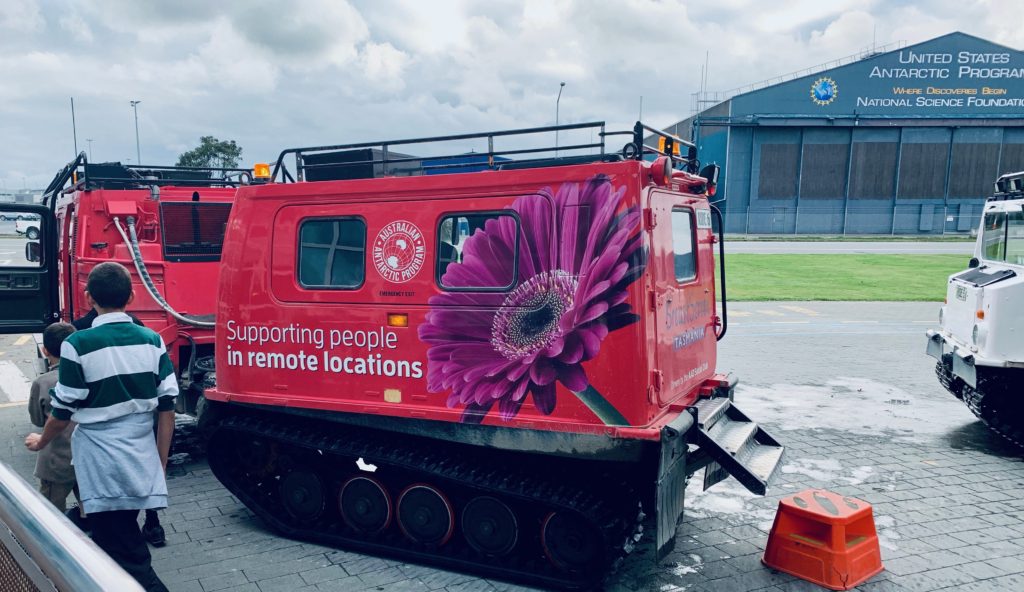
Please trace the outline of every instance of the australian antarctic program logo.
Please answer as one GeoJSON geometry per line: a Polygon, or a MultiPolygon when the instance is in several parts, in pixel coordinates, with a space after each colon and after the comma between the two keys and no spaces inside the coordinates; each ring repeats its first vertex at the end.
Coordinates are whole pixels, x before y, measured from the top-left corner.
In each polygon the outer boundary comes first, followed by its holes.
{"type": "Polygon", "coordinates": [[[400,220],[389,223],[381,229],[374,241],[372,251],[373,262],[379,274],[386,280],[393,283],[403,283],[415,277],[422,267],[425,260],[425,239],[419,228],[411,222],[400,220]]]}
{"type": "Polygon", "coordinates": [[[833,79],[826,77],[821,77],[812,84],[810,91],[810,96],[813,102],[822,106],[827,105],[833,102],[837,96],[838,92],[838,85],[833,79]]]}

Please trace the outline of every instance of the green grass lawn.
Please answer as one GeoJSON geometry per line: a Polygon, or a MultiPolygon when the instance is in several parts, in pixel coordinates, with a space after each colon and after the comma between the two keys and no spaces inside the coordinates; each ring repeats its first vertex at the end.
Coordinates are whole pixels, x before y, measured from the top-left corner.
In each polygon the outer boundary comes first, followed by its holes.
{"type": "Polygon", "coordinates": [[[727,297],[731,301],[793,300],[866,301],[939,301],[945,297],[947,278],[950,274],[966,269],[968,257],[960,255],[858,255],[774,254],[726,254],[727,297]]]}

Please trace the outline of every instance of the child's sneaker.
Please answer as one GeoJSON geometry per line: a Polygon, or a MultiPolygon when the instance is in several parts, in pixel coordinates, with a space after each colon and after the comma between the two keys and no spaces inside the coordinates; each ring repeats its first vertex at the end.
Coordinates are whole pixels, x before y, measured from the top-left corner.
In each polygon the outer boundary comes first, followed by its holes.
{"type": "Polygon", "coordinates": [[[143,525],[142,532],[143,536],[147,542],[155,547],[161,547],[166,544],[165,531],[159,523],[152,524],[147,522],[143,525]]]}

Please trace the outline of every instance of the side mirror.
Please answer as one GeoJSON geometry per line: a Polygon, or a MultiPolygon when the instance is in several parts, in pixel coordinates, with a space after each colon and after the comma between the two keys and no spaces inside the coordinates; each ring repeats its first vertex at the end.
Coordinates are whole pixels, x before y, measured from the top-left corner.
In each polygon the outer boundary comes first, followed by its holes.
{"type": "Polygon", "coordinates": [[[37,263],[41,261],[41,247],[39,241],[28,241],[25,246],[25,257],[27,261],[37,263]]]}
{"type": "Polygon", "coordinates": [[[969,261],[968,266],[972,269],[979,267],[980,263],[979,259],[975,257],[972,257],[969,261]]]}
{"type": "Polygon", "coordinates": [[[714,196],[716,193],[717,185],[719,181],[720,169],[719,165],[715,164],[710,164],[703,167],[698,175],[708,180],[707,181],[707,190],[709,196],[714,196]]]}

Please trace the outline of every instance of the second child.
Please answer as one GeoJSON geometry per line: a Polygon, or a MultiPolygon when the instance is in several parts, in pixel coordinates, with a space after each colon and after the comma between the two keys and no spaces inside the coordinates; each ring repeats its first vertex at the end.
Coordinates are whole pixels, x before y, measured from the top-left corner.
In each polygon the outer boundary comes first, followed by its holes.
{"type": "MultiPolygon", "coordinates": [[[[50,442],[48,447],[38,452],[35,470],[35,475],[40,481],[40,492],[61,512],[66,511],[66,499],[75,487],[75,473],[72,464],[71,437],[75,427],[72,422],[50,442]]],[[[48,326],[43,332],[43,353],[52,369],[36,378],[31,385],[29,403],[29,413],[31,421],[36,427],[43,427],[51,412],[51,398],[50,391],[56,386],[58,378],[59,357],[61,346],[65,339],[75,331],[74,327],[67,323],[55,323],[48,326]]]]}

